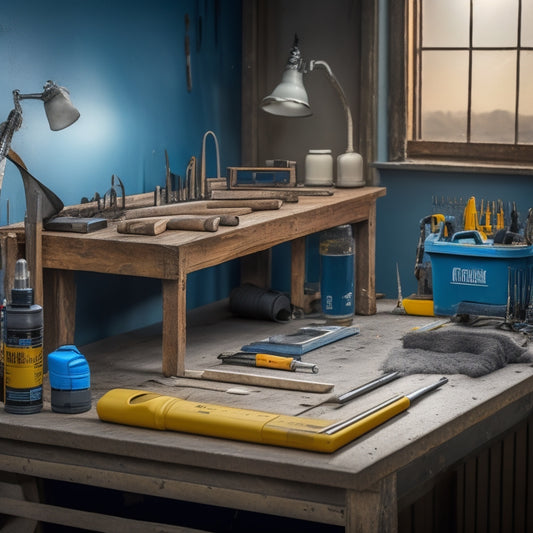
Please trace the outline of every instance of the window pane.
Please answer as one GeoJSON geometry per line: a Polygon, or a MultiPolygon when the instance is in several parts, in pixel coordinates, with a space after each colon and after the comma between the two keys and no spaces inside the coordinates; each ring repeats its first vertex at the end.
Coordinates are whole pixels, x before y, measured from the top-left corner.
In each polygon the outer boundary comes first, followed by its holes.
{"type": "Polygon", "coordinates": [[[533,56],[533,52],[521,52],[521,59],[520,95],[519,108],[519,124],[518,143],[533,143],[533,56]]]}
{"type": "Polygon", "coordinates": [[[522,1],[522,29],[521,36],[522,46],[533,47],[533,0],[522,1]]]}
{"type": "Polygon", "coordinates": [[[468,95],[468,53],[464,51],[427,51],[422,54],[422,83],[421,106],[422,125],[421,138],[430,141],[466,141],[466,123],[468,95]]]}
{"type": "Polygon", "coordinates": [[[518,0],[474,0],[473,5],[473,47],[508,47],[517,45],[518,7],[518,0]]]}
{"type": "Polygon", "coordinates": [[[514,124],[516,73],[516,52],[504,51],[479,51],[473,53],[472,66],[472,100],[471,141],[476,142],[514,142],[514,124]]]}
{"type": "Polygon", "coordinates": [[[425,47],[460,47],[468,46],[469,42],[469,2],[464,0],[423,0],[422,5],[423,12],[422,45],[425,47]]]}

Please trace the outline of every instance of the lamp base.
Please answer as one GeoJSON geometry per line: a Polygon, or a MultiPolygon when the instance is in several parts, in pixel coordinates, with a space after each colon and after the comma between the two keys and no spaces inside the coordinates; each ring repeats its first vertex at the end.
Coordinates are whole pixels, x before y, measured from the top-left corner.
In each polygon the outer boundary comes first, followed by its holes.
{"type": "Polygon", "coordinates": [[[335,185],[337,187],[361,187],[365,185],[365,182],[363,176],[363,159],[361,155],[355,152],[347,152],[337,156],[337,177],[335,185]]]}

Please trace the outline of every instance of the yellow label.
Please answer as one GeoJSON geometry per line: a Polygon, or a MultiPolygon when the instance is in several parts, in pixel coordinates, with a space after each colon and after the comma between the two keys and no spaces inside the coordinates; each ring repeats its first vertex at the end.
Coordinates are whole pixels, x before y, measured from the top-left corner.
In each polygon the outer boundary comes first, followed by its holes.
{"type": "Polygon", "coordinates": [[[5,359],[4,364],[5,383],[6,387],[17,388],[28,388],[37,387],[42,384],[43,374],[43,350],[42,346],[32,347],[16,347],[4,345],[4,355],[5,359]]]}

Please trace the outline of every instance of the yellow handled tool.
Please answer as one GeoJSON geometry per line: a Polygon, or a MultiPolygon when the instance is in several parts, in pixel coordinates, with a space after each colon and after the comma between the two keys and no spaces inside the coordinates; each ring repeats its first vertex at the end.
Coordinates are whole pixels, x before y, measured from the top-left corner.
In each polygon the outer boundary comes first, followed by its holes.
{"type": "Polygon", "coordinates": [[[222,363],[269,368],[291,371],[302,370],[309,370],[315,374],[319,372],[318,365],[311,363],[302,362],[289,356],[278,356],[270,354],[246,352],[223,352],[218,357],[222,363]]]}
{"type": "Polygon", "coordinates": [[[415,399],[447,382],[445,377],[438,382],[405,396],[396,396],[352,418],[342,421],[336,421],[299,417],[190,401],[140,390],[114,389],[104,394],[97,404],[98,417],[105,421],[134,426],[164,430],[169,430],[229,439],[323,452],[333,452],[362,435],[407,409],[415,399]]]}

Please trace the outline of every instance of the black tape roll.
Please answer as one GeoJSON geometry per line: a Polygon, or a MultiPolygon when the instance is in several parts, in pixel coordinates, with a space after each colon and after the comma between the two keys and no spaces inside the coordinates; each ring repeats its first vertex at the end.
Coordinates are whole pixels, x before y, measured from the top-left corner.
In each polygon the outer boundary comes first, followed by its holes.
{"type": "Polygon", "coordinates": [[[291,317],[291,308],[289,296],[281,292],[262,288],[249,284],[245,284],[233,290],[230,295],[230,308],[231,312],[238,316],[245,318],[251,318],[267,320],[272,320],[278,322],[288,322],[291,317]]]}

